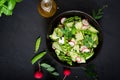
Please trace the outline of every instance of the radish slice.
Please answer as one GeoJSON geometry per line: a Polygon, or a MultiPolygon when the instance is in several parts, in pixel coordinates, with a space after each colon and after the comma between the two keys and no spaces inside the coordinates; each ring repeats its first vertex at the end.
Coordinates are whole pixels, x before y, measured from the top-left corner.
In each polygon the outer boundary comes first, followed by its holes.
{"type": "Polygon", "coordinates": [[[63,24],[66,19],[64,16],[62,19],[61,17],[61,24],[63,24]]]}
{"type": "Polygon", "coordinates": [[[82,29],[85,30],[89,28],[89,26],[84,26],[86,25],[82,26],[82,29]]]}
{"type": "Polygon", "coordinates": [[[87,48],[82,51],[84,52],[90,52],[90,49],[87,48]]]}
{"type": "Polygon", "coordinates": [[[89,24],[89,22],[85,19],[83,19],[82,22],[84,26],[88,26],[89,24]]]}
{"type": "Polygon", "coordinates": [[[88,28],[88,26],[82,26],[83,31],[84,30],[88,28]]]}
{"type": "Polygon", "coordinates": [[[77,56],[76,59],[77,63],[81,63],[81,58],[77,56]]]}
{"type": "Polygon", "coordinates": [[[75,43],[74,41],[70,41],[69,43],[72,47],[73,45],[74,47],[75,43]]]}
{"type": "Polygon", "coordinates": [[[85,52],[90,52],[90,48],[89,50],[86,46],[81,46],[80,51],[84,53],[85,52]]]}

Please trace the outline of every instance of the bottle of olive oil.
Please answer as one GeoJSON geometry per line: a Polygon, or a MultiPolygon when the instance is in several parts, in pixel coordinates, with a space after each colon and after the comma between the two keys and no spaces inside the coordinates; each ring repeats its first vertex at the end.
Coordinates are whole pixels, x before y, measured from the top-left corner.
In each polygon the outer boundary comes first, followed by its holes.
{"type": "Polygon", "coordinates": [[[38,5],[38,10],[39,14],[40,14],[44,17],[48,18],[53,16],[55,13],[57,9],[57,6],[54,0],[40,0],[39,4],[38,5]]]}

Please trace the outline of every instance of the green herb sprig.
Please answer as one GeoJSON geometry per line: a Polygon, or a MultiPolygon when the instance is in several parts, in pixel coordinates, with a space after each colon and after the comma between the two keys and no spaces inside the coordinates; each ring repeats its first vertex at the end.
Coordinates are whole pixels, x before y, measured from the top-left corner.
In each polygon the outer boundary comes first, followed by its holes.
{"type": "Polygon", "coordinates": [[[94,17],[97,21],[98,20],[102,18],[104,13],[103,11],[107,6],[108,8],[108,5],[104,5],[102,8],[98,9],[98,11],[93,10],[92,13],[93,19],[94,17]]]}
{"type": "Polygon", "coordinates": [[[15,9],[16,3],[23,1],[21,0],[0,0],[0,16],[1,18],[2,14],[5,14],[7,16],[12,15],[13,11],[14,7],[15,9]]]}
{"type": "Polygon", "coordinates": [[[96,71],[95,70],[95,65],[93,64],[89,64],[86,66],[81,68],[85,71],[85,73],[86,77],[90,79],[91,80],[98,80],[98,75],[96,71]]]}
{"type": "Polygon", "coordinates": [[[59,73],[55,71],[55,68],[50,65],[46,63],[41,63],[40,66],[44,68],[44,69],[50,73],[55,76],[59,76],[59,73]]]}

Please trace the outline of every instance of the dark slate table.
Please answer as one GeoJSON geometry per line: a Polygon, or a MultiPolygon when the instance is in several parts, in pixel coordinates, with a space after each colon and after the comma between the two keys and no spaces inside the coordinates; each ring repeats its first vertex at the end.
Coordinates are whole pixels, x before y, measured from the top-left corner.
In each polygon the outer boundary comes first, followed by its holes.
{"type": "MultiPolygon", "coordinates": [[[[98,55],[91,63],[95,64],[95,70],[97,71],[99,78],[99,80],[120,80],[119,71],[120,73],[120,50],[120,37],[120,25],[119,27],[120,12],[119,8],[120,8],[119,4],[120,2],[119,0],[55,0],[59,8],[56,13],[52,18],[48,19],[44,18],[40,16],[37,10],[37,8],[38,0],[23,0],[22,2],[17,4],[15,8],[12,16],[4,16],[0,17],[0,80],[35,80],[33,76],[33,75],[35,68],[30,62],[31,58],[35,55],[34,52],[34,44],[37,37],[40,36],[42,37],[42,41],[40,51],[45,50],[46,48],[46,36],[49,22],[57,15],[65,11],[70,10],[80,10],[85,12],[89,14],[91,14],[92,10],[101,7],[106,4],[108,4],[108,9],[107,7],[104,11],[104,17],[98,22],[101,24],[102,30],[104,34],[104,39],[102,47],[98,55]]],[[[78,67],[79,68],[72,68],[72,75],[65,79],[67,80],[85,80],[84,72],[78,67]]],[[[58,72],[61,73],[59,78],[62,80],[63,74],[62,75],[63,67],[63,66],[57,63],[47,55],[45,60],[51,60],[51,64],[55,65],[55,67],[57,67],[58,72]]],[[[47,74],[44,74],[44,78],[41,80],[54,80],[54,79],[49,73],[45,73],[47,74]]]]}

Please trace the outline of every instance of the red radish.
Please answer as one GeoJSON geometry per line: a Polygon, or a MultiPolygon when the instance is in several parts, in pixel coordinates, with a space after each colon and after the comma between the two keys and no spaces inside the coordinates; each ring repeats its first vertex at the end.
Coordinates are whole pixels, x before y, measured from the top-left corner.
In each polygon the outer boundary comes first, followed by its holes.
{"type": "Polygon", "coordinates": [[[64,16],[62,19],[61,17],[61,24],[63,24],[66,19],[64,16]]]}
{"type": "Polygon", "coordinates": [[[89,22],[85,19],[83,19],[82,22],[84,26],[88,26],[89,24],[89,22]]]}
{"type": "Polygon", "coordinates": [[[65,80],[65,78],[71,74],[71,73],[70,69],[65,69],[64,72],[64,76],[63,80],[65,80]]]}
{"type": "Polygon", "coordinates": [[[41,79],[43,77],[43,73],[39,71],[37,71],[34,73],[34,77],[37,79],[41,79]]]}
{"type": "Polygon", "coordinates": [[[71,72],[69,69],[65,69],[64,71],[64,75],[67,76],[68,76],[72,73],[71,72]]]}

